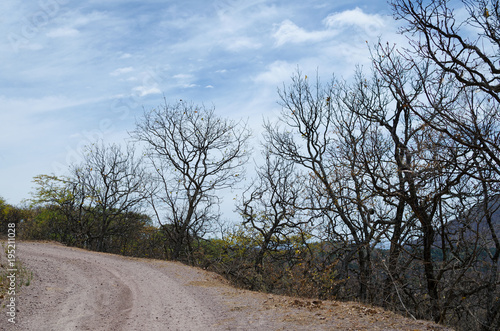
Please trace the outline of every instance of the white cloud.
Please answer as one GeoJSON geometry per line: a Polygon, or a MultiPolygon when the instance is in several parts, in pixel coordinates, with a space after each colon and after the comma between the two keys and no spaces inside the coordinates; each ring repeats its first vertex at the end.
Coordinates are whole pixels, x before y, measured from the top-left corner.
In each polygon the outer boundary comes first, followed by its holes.
{"type": "Polygon", "coordinates": [[[132,89],[133,93],[141,97],[148,95],[155,94],[160,94],[162,93],[160,89],[156,86],[149,87],[143,86],[139,86],[132,89]]]}
{"type": "Polygon", "coordinates": [[[276,41],[276,46],[281,46],[289,42],[293,43],[314,42],[320,41],[333,35],[335,35],[335,32],[326,30],[324,31],[315,31],[309,32],[297,26],[296,24],[289,20],[286,20],[281,23],[276,31],[273,35],[276,41]]]}
{"type": "Polygon", "coordinates": [[[237,37],[235,38],[231,38],[225,42],[226,48],[230,51],[236,51],[234,52],[245,50],[254,50],[258,49],[262,47],[261,43],[246,37],[237,37]]]}
{"type": "MultiPolygon", "coordinates": [[[[30,20],[40,9],[36,1],[2,0],[0,6],[3,16],[0,25],[6,36],[0,43],[3,48],[0,70],[6,81],[0,100],[0,123],[10,123],[0,135],[5,140],[18,133],[17,146],[6,144],[4,156],[20,150],[34,161],[29,162],[37,173],[42,165],[34,156],[41,146],[51,147],[45,152],[52,160],[67,144],[70,148],[76,144],[66,139],[71,133],[92,131],[101,118],[110,118],[123,133],[135,125],[135,111],[161,101],[163,92],[168,98],[181,98],[198,103],[214,103],[223,114],[235,119],[248,117],[259,131],[261,118],[278,109],[276,88],[289,81],[298,65],[307,76],[313,77],[316,69],[323,78],[333,73],[347,75],[352,72],[356,63],[366,64],[370,57],[364,40],[374,41],[372,30],[393,42],[394,23],[384,17],[353,9],[364,4],[348,2],[352,10],[338,12],[347,2],[321,2],[322,8],[302,1],[224,0],[213,3],[199,0],[180,2],[147,1],[143,3],[117,0],[74,2],[65,1],[47,23],[33,27],[30,20]],[[93,102],[99,98],[108,99],[93,102]]],[[[25,171],[13,171],[8,175],[0,170],[0,184],[12,179],[8,187],[15,187],[17,183],[31,180],[25,171]]],[[[378,3],[370,7],[382,13],[387,5],[378,3]]],[[[11,156],[12,163],[18,166],[22,162],[11,156]]]]}
{"type": "Polygon", "coordinates": [[[198,87],[199,85],[192,82],[195,80],[195,76],[192,74],[177,74],[171,77],[177,80],[177,84],[175,86],[183,88],[189,88],[198,87]]]}
{"type": "Polygon", "coordinates": [[[71,28],[63,27],[61,28],[57,28],[50,31],[45,35],[50,38],[70,37],[74,37],[78,35],[79,35],[79,31],[75,29],[71,28]]]}
{"type": "Polygon", "coordinates": [[[9,47],[5,49],[13,51],[16,53],[23,50],[30,50],[34,51],[43,49],[45,47],[39,43],[35,42],[34,43],[32,39],[27,38],[21,34],[12,33],[8,33],[6,40],[7,39],[9,43],[9,47]]]}
{"type": "Polygon", "coordinates": [[[116,23],[111,15],[111,14],[103,12],[95,11],[91,11],[93,12],[87,14],[83,14],[79,11],[69,12],[68,19],[71,19],[71,25],[81,27],[86,26],[92,23],[92,25],[107,24],[116,23]]]}
{"type": "Polygon", "coordinates": [[[121,55],[120,58],[121,59],[127,59],[132,57],[132,55],[128,53],[125,53],[121,55]]]}
{"type": "Polygon", "coordinates": [[[277,86],[281,84],[289,78],[293,72],[295,67],[291,64],[287,62],[283,61],[275,61],[266,67],[266,71],[259,74],[253,78],[254,82],[268,86],[277,86]]]}
{"type": "Polygon", "coordinates": [[[181,80],[187,80],[193,78],[193,75],[189,74],[177,74],[173,76],[173,78],[181,80]]]}
{"type": "Polygon", "coordinates": [[[362,29],[366,33],[370,35],[378,34],[387,28],[386,20],[383,16],[376,14],[368,14],[363,12],[360,8],[356,7],[355,9],[334,13],[327,16],[322,22],[325,28],[314,31],[308,31],[298,26],[293,22],[287,19],[281,23],[273,35],[277,46],[281,46],[288,43],[320,42],[335,37],[342,33],[347,36],[352,36],[355,31],[346,32],[346,29],[354,27],[362,29]]]}
{"type": "Polygon", "coordinates": [[[329,15],[324,21],[325,25],[330,28],[344,28],[352,26],[356,26],[361,28],[367,31],[380,30],[384,28],[386,24],[384,18],[377,14],[367,14],[363,12],[360,8],[356,7],[355,9],[336,13],[329,15]]]}
{"type": "Polygon", "coordinates": [[[36,114],[54,111],[71,107],[82,105],[100,100],[99,98],[91,99],[73,99],[63,96],[47,96],[39,98],[8,98],[4,96],[0,96],[0,102],[3,112],[15,112],[25,114],[36,114]]]}
{"type": "Polygon", "coordinates": [[[132,72],[134,70],[133,67],[125,67],[123,68],[119,68],[110,73],[111,76],[118,76],[127,73],[132,72]]]}

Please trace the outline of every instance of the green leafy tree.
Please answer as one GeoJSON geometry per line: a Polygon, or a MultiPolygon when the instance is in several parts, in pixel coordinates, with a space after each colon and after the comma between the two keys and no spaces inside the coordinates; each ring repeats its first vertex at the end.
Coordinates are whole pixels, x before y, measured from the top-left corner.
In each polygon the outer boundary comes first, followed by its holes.
{"type": "Polygon", "coordinates": [[[0,197],[0,226],[1,236],[6,236],[8,233],[8,223],[15,223],[19,225],[23,218],[23,210],[19,208],[13,206],[7,203],[4,199],[0,197]]]}

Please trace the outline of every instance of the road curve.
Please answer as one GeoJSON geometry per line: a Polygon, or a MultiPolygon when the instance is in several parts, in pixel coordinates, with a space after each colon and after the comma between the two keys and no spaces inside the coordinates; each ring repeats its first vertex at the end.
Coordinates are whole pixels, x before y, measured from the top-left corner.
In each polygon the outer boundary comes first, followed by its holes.
{"type": "MultiPolygon", "coordinates": [[[[19,305],[19,320],[18,327],[23,330],[208,330],[215,324],[215,320],[206,297],[196,297],[192,288],[184,285],[195,279],[189,279],[183,269],[193,269],[174,263],[169,263],[167,268],[140,260],[121,257],[116,255],[95,253],[59,245],[35,243],[20,243],[18,257],[27,268],[34,271],[33,287],[24,287],[29,293],[22,293],[19,305]]],[[[196,278],[199,274],[190,270],[191,278],[196,278]]]]}
{"type": "Polygon", "coordinates": [[[414,321],[381,309],[353,303],[308,300],[241,290],[230,286],[218,275],[178,263],[155,260],[130,258],[109,254],[93,252],[52,243],[18,242],[16,246],[16,258],[33,273],[33,281],[16,292],[16,325],[9,323],[5,310],[0,309],[0,330],[47,331],[59,331],[88,330],[93,331],[216,330],[448,330],[444,327],[424,321],[414,321]]]}

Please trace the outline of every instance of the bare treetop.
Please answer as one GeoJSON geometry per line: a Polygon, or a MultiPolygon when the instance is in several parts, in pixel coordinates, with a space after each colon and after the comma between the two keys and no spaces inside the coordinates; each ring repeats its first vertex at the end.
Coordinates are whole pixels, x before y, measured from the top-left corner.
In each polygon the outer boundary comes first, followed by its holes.
{"type": "Polygon", "coordinates": [[[138,140],[146,143],[146,152],[156,177],[158,188],[151,196],[151,202],[159,222],[173,245],[172,256],[177,259],[184,248],[189,256],[191,239],[203,235],[207,226],[218,218],[219,214],[212,209],[220,203],[219,190],[232,187],[243,178],[242,165],[248,160],[250,152],[247,143],[250,133],[246,125],[216,116],[214,109],[198,106],[182,101],[172,105],[168,104],[145,113],[143,120],[139,122],[133,135],[138,140]]]}

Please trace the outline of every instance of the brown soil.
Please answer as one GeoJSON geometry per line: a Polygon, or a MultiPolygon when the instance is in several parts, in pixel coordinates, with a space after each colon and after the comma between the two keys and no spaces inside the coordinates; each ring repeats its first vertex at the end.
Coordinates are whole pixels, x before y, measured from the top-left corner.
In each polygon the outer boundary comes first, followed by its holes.
{"type": "Polygon", "coordinates": [[[129,258],[71,248],[52,243],[17,242],[17,257],[33,274],[33,280],[16,295],[16,325],[10,324],[4,311],[0,316],[0,330],[104,330],[108,331],[119,330],[451,330],[426,321],[414,321],[384,310],[355,303],[343,303],[332,301],[307,300],[247,291],[232,287],[218,275],[178,263],[154,260],[129,258]]]}

